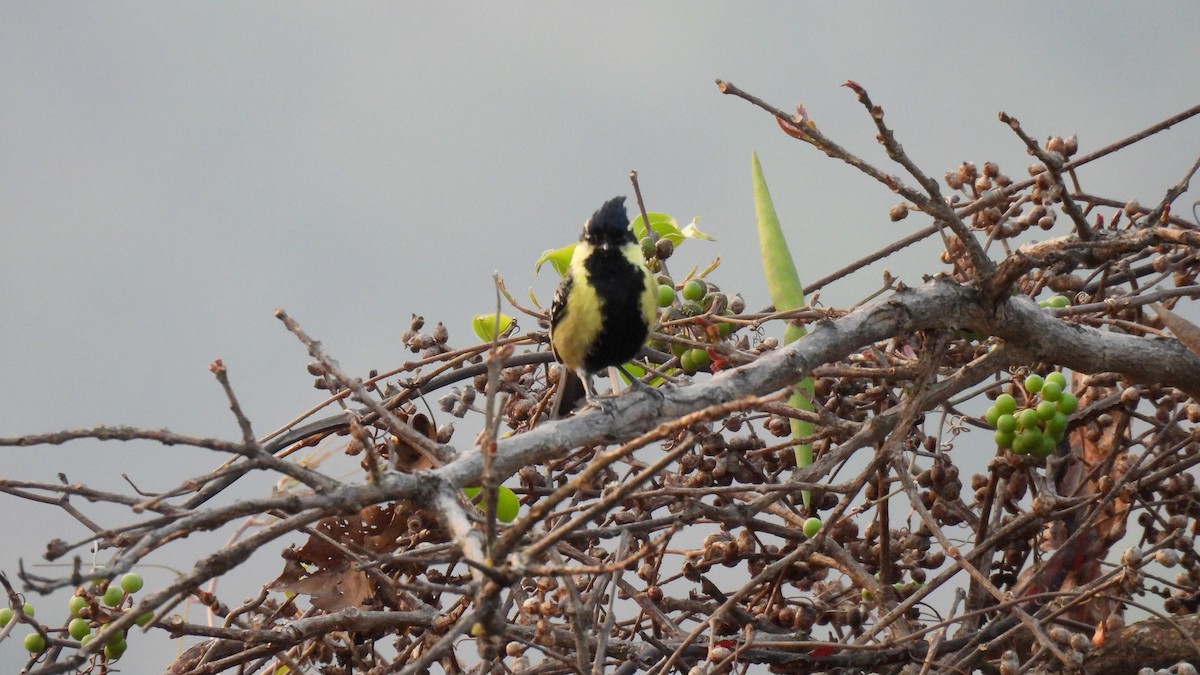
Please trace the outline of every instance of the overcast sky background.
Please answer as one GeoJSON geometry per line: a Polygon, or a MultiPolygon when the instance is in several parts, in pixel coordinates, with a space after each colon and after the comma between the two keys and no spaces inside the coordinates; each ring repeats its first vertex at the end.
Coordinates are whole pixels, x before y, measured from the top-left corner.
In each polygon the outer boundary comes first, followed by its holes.
{"type": "MultiPolygon", "coordinates": [[[[323,398],[306,372],[307,354],[271,314],[283,306],[352,373],[392,368],[411,356],[398,342],[412,312],[447,323],[454,344],[470,343],[469,317],[494,308],[493,270],[521,297],[531,285],[545,302],[557,280],[549,269],[535,277],[532,264],[543,251],[575,240],[583,220],[608,197],[630,193],[627,173],[637,169],[648,208],[699,223],[718,242],[687,245],[686,262],[723,258],[715,280],[756,308],[769,302],[758,268],[749,173],[750,152],[757,150],[802,275],[813,280],[928,223],[921,217],[890,224],[886,210],[898,200],[877,183],[783,135],[766,113],[715,91],[714,78],[725,78],[787,110],[800,100],[825,133],[889,171],[867,116],[842,82],[852,78],[867,88],[914,159],[936,177],[965,160],[993,160],[1019,180],[1029,160],[1017,138],[995,119],[1001,109],[1019,118],[1034,137],[1076,133],[1086,153],[1196,104],[1200,96],[1200,6],[1194,2],[1112,3],[814,5],[786,3],[400,4],[229,3],[7,3],[0,13],[0,302],[0,437],[112,423],[237,439],[239,431],[206,365],[221,357],[257,434],[266,434],[323,398]]],[[[57,472],[99,487],[126,490],[121,473],[151,493],[210,470],[221,458],[194,449],[77,442],[69,445],[0,451],[0,476],[51,481],[57,472]]],[[[1200,121],[1192,120],[1079,172],[1086,190],[1113,198],[1155,203],[1200,153],[1200,121]]],[[[86,530],[56,510],[6,498],[0,564],[12,577],[18,557],[35,563],[50,537],[79,541],[86,530]]],[[[886,263],[910,283],[941,269],[931,242],[886,263]]],[[[826,305],[850,304],[879,283],[879,266],[821,294],[826,305]]],[[[164,657],[135,637],[126,663],[162,665],[164,657]]],[[[0,670],[12,672],[25,660],[17,639],[0,644],[0,670]]],[[[233,602],[254,592],[266,578],[226,582],[233,602]]],[[[40,617],[62,615],[61,605],[38,599],[40,617]]],[[[166,583],[168,571],[147,569],[151,589],[166,583]]],[[[107,525],[114,512],[80,504],[107,525]]],[[[228,533],[193,545],[218,546],[228,533]]]]}

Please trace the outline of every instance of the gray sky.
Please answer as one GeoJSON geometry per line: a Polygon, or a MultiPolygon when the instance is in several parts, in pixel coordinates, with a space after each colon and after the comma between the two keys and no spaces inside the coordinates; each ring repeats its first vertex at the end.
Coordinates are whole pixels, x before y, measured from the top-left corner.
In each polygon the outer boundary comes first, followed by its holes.
{"type": "MultiPolygon", "coordinates": [[[[264,434],[322,398],[305,371],[306,353],[271,314],[283,306],[351,372],[392,368],[411,356],[398,342],[412,312],[447,322],[453,342],[470,342],[469,316],[493,309],[492,272],[499,271],[517,294],[531,285],[545,301],[556,280],[531,268],[542,251],[573,241],[583,221],[603,200],[629,191],[627,172],[637,168],[649,208],[699,222],[718,242],[687,246],[685,262],[724,261],[716,280],[757,307],[767,302],[757,263],[748,157],[757,149],[803,276],[812,280],[927,223],[919,217],[889,224],[886,210],[898,200],[876,183],[784,136],[763,112],[716,92],[712,80],[722,77],[786,109],[802,100],[822,131],[883,166],[873,126],[842,81],[853,78],[867,88],[914,159],[936,177],[963,160],[994,160],[1019,179],[1030,161],[1016,137],[995,119],[1001,109],[1018,117],[1034,137],[1076,133],[1086,153],[1197,103],[1200,92],[1200,6],[1193,2],[1113,3],[919,3],[859,5],[668,3],[521,4],[8,3],[0,14],[0,310],[0,437],[117,422],[234,439],[239,433],[206,364],[222,357],[257,433],[264,434]]],[[[50,481],[61,470],[71,479],[120,490],[122,471],[146,491],[162,490],[211,468],[219,458],[190,449],[82,442],[0,453],[0,475],[50,481]]],[[[1200,121],[1193,120],[1080,172],[1088,191],[1155,202],[1200,153],[1200,121]]],[[[48,538],[81,539],[85,530],[57,512],[9,500],[0,568],[13,572],[18,556],[35,562],[48,538]]],[[[887,263],[914,284],[922,273],[940,271],[934,247],[925,245],[887,263]]],[[[829,306],[853,302],[880,279],[876,267],[852,284],[822,292],[829,306]]],[[[0,669],[24,661],[17,643],[0,643],[0,669]]]]}

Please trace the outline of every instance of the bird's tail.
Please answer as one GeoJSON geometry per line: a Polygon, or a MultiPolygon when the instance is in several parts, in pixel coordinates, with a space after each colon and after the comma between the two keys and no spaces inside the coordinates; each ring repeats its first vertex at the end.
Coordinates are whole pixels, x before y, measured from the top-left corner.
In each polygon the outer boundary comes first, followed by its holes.
{"type": "Polygon", "coordinates": [[[583,382],[576,373],[565,367],[560,367],[558,389],[552,409],[552,419],[559,419],[569,416],[586,398],[586,388],[583,382]]]}

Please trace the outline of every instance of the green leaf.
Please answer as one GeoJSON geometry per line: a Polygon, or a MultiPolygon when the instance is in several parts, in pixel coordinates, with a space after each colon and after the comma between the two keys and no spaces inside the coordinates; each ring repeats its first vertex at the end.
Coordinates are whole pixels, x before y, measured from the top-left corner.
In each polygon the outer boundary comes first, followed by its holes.
{"type": "MultiPolygon", "coordinates": [[[[657,237],[669,239],[676,247],[684,240],[689,238],[713,241],[713,237],[699,230],[696,224],[696,219],[681,229],[675,219],[665,213],[648,212],[650,227],[657,237]]],[[[640,214],[633,221],[632,225],[635,235],[639,240],[645,237],[647,231],[640,214]]]]}
{"type": "MultiPolygon", "coordinates": [[[[516,519],[520,507],[519,499],[511,489],[504,486],[498,486],[496,494],[497,498],[496,513],[497,519],[502,522],[509,523],[516,519]]],[[[473,501],[481,491],[481,487],[465,487],[464,492],[469,499],[473,501]]],[[[481,504],[476,504],[476,508],[482,513],[486,513],[485,507],[481,504]]]]}
{"type": "Polygon", "coordinates": [[[484,342],[492,342],[496,337],[504,334],[516,321],[509,315],[492,313],[475,315],[471,324],[473,331],[484,342]]]}
{"type": "MultiPolygon", "coordinates": [[[[803,288],[771,199],[757,154],[752,153],[752,178],[761,255],[769,293],[776,310],[785,311],[802,307],[806,304],[803,288]]],[[[799,383],[797,391],[790,397],[789,404],[800,410],[812,411],[813,378],[807,376],[799,383]]],[[[801,468],[811,465],[813,457],[811,444],[797,444],[794,448],[797,464],[801,468]]],[[[794,419],[790,421],[793,438],[802,438],[813,434],[813,425],[809,422],[794,419]]],[[[793,322],[789,322],[785,330],[784,339],[785,345],[807,335],[805,328],[793,322]]],[[[802,494],[806,509],[811,507],[811,493],[805,490],[802,494]]]]}
{"type": "Polygon", "coordinates": [[[548,261],[560,276],[566,273],[570,263],[576,244],[573,243],[558,249],[546,250],[542,255],[535,263],[535,273],[539,271],[541,266],[548,261]]]}

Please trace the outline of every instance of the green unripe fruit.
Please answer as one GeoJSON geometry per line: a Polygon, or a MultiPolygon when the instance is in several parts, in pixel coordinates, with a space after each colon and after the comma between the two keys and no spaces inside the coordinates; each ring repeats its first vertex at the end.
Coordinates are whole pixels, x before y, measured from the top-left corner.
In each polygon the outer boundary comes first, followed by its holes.
{"type": "MultiPolygon", "coordinates": [[[[1061,440],[1065,433],[1068,423],[1067,415],[1058,410],[1054,416],[1045,423],[1045,433],[1055,438],[1056,441],[1061,440]]],[[[1059,405],[1063,402],[1060,400],[1059,405]]]]}
{"type": "Polygon", "coordinates": [[[985,413],[984,419],[990,427],[997,428],[999,418],[1003,415],[997,407],[994,405],[989,407],[985,413]]]}
{"type": "Polygon", "coordinates": [[[1072,392],[1063,392],[1057,403],[1057,407],[1060,412],[1066,415],[1069,415],[1075,412],[1078,406],[1078,399],[1072,392]]]}
{"type": "Polygon", "coordinates": [[[706,285],[701,281],[693,279],[689,281],[683,286],[682,295],[686,300],[699,301],[704,297],[707,291],[706,285]]]}
{"type": "Polygon", "coordinates": [[[998,430],[994,432],[994,439],[997,446],[998,447],[1005,449],[1011,448],[1014,441],[1015,435],[1013,432],[1003,432],[998,430]]]}
{"type": "Polygon", "coordinates": [[[31,653],[39,653],[45,650],[46,646],[46,640],[41,634],[34,632],[25,636],[23,643],[26,650],[31,653]]]}
{"type": "MultiPolygon", "coordinates": [[[[737,325],[731,322],[719,321],[717,324],[718,330],[721,337],[728,337],[736,329],[737,325]]],[[[723,312],[722,316],[731,316],[731,312],[723,312]]]]}
{"type": "Polygon", "coordinates": [[[1015,436],[1011,449],[1014,453],[1022,455],[1028,454],[1039,448],[1043,437],[1040,431],[1036,429],[1026,429],[1015,436]]]}
{"type": "Polygon", "coordinates": [[[1035,374],[1031,374],[1024,380],[1024,387],[1029,393],[1034,394],[1040,391],[1044,383],[1043,378],[1039,375],[1035,374]]]}
{"type": "Polygon", "coordinates": [[[110,641],[106,646],[105,644],[104,653],[107,658],[114,661],[119,659],[127,649],[127,641],[122,637],[110,641]]]}
{"type": "Polygon", "coordinates": [[[1010,414],[1004,414],[999,416],[994,426],[997,431],[1009,434],[1011,434],[1015,432],[1018,426],[1016,418],[1010,414]]]}
{"type": "Polygon", "coordinates": [[[68,605],[71,615],[77,617],[81,616],[82,610],[88,606],[87,600],[81,596],[75,595],[70,598],[68,605]]]}
{"type": "Polygon", "coordinates": [[[699,370],[711,363],[711,357],[705,349],[693,348],[695,349],[688,349],[680,358],[681,367],[687,372],[694,372],[699,370]]]}
{"type": "Polygon", "coordinates": [[[1054,295],[1042,301],[1043,306],[1053,308],[1064,308],[1070,305],[1070,300],[1066,297],[1062,295],[1054,295]]]}
{"type": "Polygon", "coordinates": [[[112,607],[118,606],[124,598],[124,591],[117,585],[114,584],[109,586],[101,598],[101,601],[106,605],[112,607]]]}
{"type": "Polygon", "coordinates": [[[1038,405],[1036,409],[1037,416],[1043,421],[1051,420],[1058,412],[1055,404],[1049,401],[1043,400],[1038,405]]]}
{"type": "Polygon", "coordinates": [[[813,517],[809,517],[803,524],[803,531],[806,537],[814,537],[822,529],[822,522],[819,518],[813,517]]]}
{"type": "Polygon", "coordinates": [[[1067,382],[1065,377],[1061,371],[1053,371],[1045,377],[1047,382],[1054,382],[1058,384],[1061,389],[1065,390],[1067,382]]]}
{"type": "Polygon", "coordinates": [[[656,242],[654,238],[650,237],[645,237],[640,242],[643,257],[648,260],[652,258],[656,257],[657,251],[656,242]]]}
{"type": "Polygon", "coordinates": [[[135,593],[141,590],[144,584],[142,577],[138,574],[133,572],[123,575],[120,581],[120,585],[121,589],[128,593],[135,593]]]}
{"type": "Polygon", "coordinates": [[[1012,395],[1005,393],[998,395],[993,406],[999,411],[1000,414],[1011,414],[1015,412],[1017,406],[1015,398],[1012,395]]]}
{"type": "Polygon", "coordinates": [[[1027,408],[1020,412],[1017,418],[1019,426],[1022,430],[1027,430],[1035,428],[1040,421],[1036,410],[1027,408]]]}
{"type": "Polygon", "coordinates": [[[24,603],[22,609],[24,614],[29,617],[34,617],[35,613],[34,607],[28,603],[24,603]]]}
{"type": "Polygon", "coordinates": [[[1056,449],[1057,443],[1053,437],[1047,435],[1043,435],[1041,441],[1037,447],[1031,449],[1031,454],[1037,457],[1042,458],[1050,456],[1056,449]]]}
{"type": "Polygon", "coordinates": [[[87,645],[94,639],[95,635],[90,633],[83,637],[80,641],[82,647],[87,645]]]}
{"type": "Polygon", "coordinates": [[[68,625],[68,632],[75,640],[81,640],[91,632],[91,625],[87,620],[80,618],[73,618],[68,625]]]}
{"type": "Polygon", "coordinates": [[[671,354],[677,358],[681,358],[687,352],[689,348],[687,345],[675,342],[671,342],[669,349],[671,354]]]}
{"type": "Polygon", "coordinates": [[[15,613],[10,607],[0,608],[0,627],[5,626],[11,622],[15,613]]]}
{"type": "Polygon", "coordinates": [[[1029,452],[1034,452],[1041,444],[1043,436],[1042,432],[1036,428],[1030,428],[1022,431],[1020,437],[1023,441],[1025,446],[1029,452]]]}
{"type": "Polygon", "coordinates": [[[1056,402],[1062,397],[1063,393],[1062,386],[1052,381],[1047,381],[1044,385],[1041,391],[1041,396],[1045,401],[1056,402]]]}
{"type": "Polygon", "coordinates": [[[698,316],[704,313],[704,310],[702,306],[699,302],[691,300],[686,300],[680,304],[680,310],[683,317],[693,317],[698,316]]]}
{"type": "Polygon", "coordinates": [[[666,307],[673,304],[675,297],[674,288],[666,284],[658,286],[658,290],[657,303],[659,307],[666,307]]]}
{"type": "Polygon", "coordinates": [[[144,613],[139,615],[135,619],[135,624],[140,627],[144,627],[150,623],[154,617],[154,611],[148,611],[144,613]]]}

